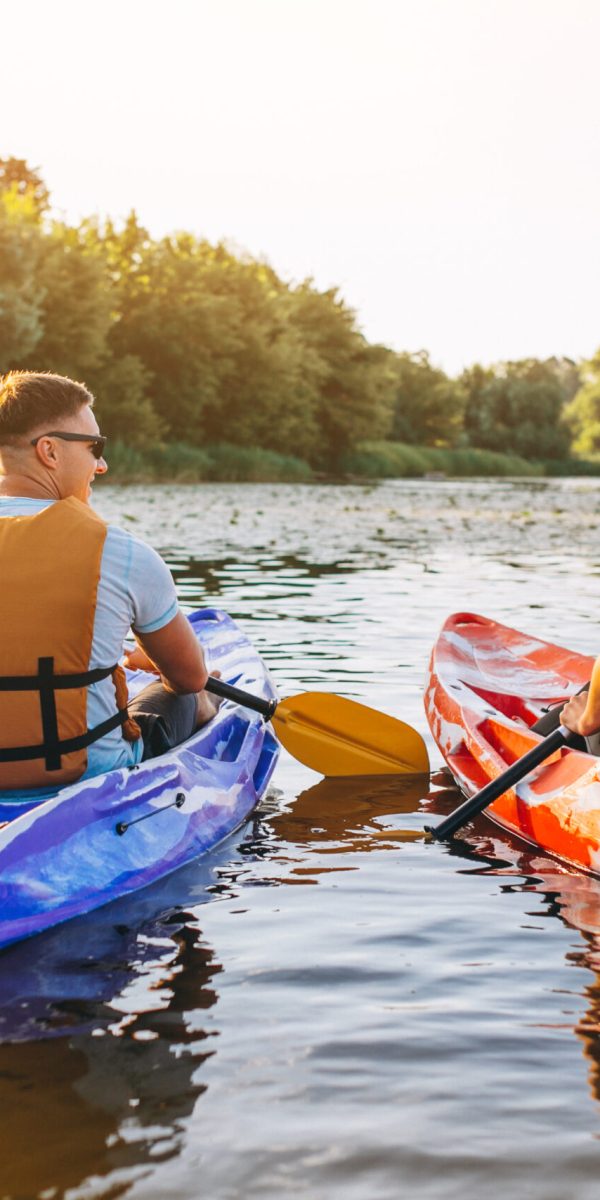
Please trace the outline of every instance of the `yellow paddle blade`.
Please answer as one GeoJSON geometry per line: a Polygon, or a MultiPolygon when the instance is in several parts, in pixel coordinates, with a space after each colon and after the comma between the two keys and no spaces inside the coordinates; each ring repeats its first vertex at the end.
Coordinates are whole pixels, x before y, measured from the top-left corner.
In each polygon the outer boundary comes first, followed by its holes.
{"type": "Polygon", "coordinates": [[[428,749],[419,733],[403,722],[346,698],[323,693],[305,693],[283,700],[277,707],[272,722],[279,740],[292,755],[308,766],[326,776],[393,774],[421,774],[429,771],[428,749]]]}

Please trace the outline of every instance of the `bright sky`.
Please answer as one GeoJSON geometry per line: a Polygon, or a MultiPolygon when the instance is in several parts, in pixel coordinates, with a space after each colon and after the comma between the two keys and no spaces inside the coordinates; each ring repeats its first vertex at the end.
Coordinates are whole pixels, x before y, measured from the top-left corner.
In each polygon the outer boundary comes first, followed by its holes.
{"type": "Polygon", "coordinates": [[[133,206],[154,236],[182,227],[213,241],[224,238],[269,261],[283,277],[298,281],[311,275],[320,288],[338,284],[368,337],[402,350],[428,349],[434,361],[452,372],[471,362],[557,354],[588,358],[600,344],[600,0],[168,0],[19,0],[19,4],[0,4],[1,77],[0,156],[22,157],[41,169],[57,210],[71,221],[94,212],[122,218],[133,206]]]}

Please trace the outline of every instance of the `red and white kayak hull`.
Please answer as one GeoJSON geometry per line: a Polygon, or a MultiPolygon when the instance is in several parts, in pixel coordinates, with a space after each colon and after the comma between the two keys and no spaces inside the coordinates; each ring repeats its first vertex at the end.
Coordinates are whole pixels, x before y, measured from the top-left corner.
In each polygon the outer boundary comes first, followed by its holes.
{"type": "MultiPolygon", "coordinates": [[[[470,797],[539,742],[540,736],[529,728],[547,708],[566,699],[590,680],[594,659],[538,639],[472,613],[458,613],[447,619],[432,650],[425,696],[425,707],[432,733],[458,785],[470,797]]],[[[588,871],[600,874],[600,758],[565,747],[489,807],[488,815],[505,828],[546,851],[588,871]]]]}

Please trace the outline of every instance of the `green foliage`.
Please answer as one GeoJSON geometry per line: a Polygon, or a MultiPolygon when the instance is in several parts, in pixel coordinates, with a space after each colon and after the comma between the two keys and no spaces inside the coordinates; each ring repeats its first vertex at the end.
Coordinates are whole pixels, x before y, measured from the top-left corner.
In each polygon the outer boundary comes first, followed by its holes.
{"type": "Polygon", "coordinates": [[[140,240],[132,262],[130,275],[122,274],[117,286],[119,315],[111,339],[112,348],[119,354],[132,354],[142,363],[153,381],[149,396],[172,438],[198,444],[203,440],[202,415],[207,404],[218,399],[220,365],[222,370],[231,352],[231,323],[222,297],[213,297],[201,283],[203,248],[183,235],[153,243],[146,238],[140,240]]]}
{"type": "Polygon", "coordinates": [[[581,386],[580,366],[571,359],[566,357],[551,357],[542,364],[544,368],[552,373],[560,385],[567,403],[571,401],[581,386]]]}
{"type": "Polygon", "coordinates": [[[577,364],[562,358],[474,367],[453,380],[431,363],[426,353],[401,354],[367,342],[337,290],[319,291],[309,279],[296,286],[280,278],[268,264],[182,231],[155,241],[132,212],[122,226],[91,217],[76,227],[50,220],[48,192],[38,172],[17,158],[0,159],[0,371],[17,368],[57,371],[88,383],[96,395],[98,420],[111,439],[121,473],[183,478],[303,478],[312,470],[339,473],[349,461],[366,474],[419,475],[430,470],[503,473],[507,461],[492,454],[499,451],[533,460],[567,461],[573,431],[579,453],[594,454],[600,447],[600,357],[589,365],[580,391],[577,364]],[[440,456],[451,451],[448,468],[440,456]]]}
{"type": "Polygon", "coordinates": [[[451,379],[441,370],[432,366],[425,350],[415,354],[401,354],[393,356],[391,366],[395,380],[393,421],[391,435],[395,440],[422,445],[453,445],[461,435],[465,395],[461,383],[451,379]]]}
{"type": "MultiPolygon", "coordinates": [[[[223,443],[202,448],[183,443],[171,443],[144,449],[117,440],[106,448],[109,471],[106,482],[159,482],[196,483],[208,481],[248,482],[309,481],[313,474],[307,463],[292,455],[280,455],[275,452],[223,443]]],[[[98,477],[101,482],[106,477],[98,477]]]]}
{"type": "Polygon", "coordinates": [[[292,482],[309,480],[313,475],[309,465],[294,455],[284,455],[271,451],[250,447],[231,446],[223,443],[219,445],[206,447],[211,459],[210,478],[221,481],[292,482]]]}
{"type": "Polygon", "coordinates": [[[420,478],[430,469],[423,448],[396,442],[370,442],[366,441],[344,456],[341,464],[344,471],[350,474],[372,478],[420,478]]]}
{"type": "Polygon", "coordinates": [[[22,198],[26,198],[38,218],[49,208],[49,192],[38,171],[29,167],[25,160],[10,157],[6,159],[0,157],[0,194],[11,193],[22,198]]]}
{"type": "Polygon", "coordinates": [[[544,473],[542,464],[529,462],[518,456],[471,448],[458,449],[417,446],[385,441],[381,442],[365,442],[344,458],[344,468],[348,473],[375,478],[416,478],[432,473],[438,473],[452,477],[491,476],[525,476],[540,475],[544,473]]]}
{"type": "Polygon", "coordinates": [[[583,365],[581,372],[581,386],[565,410],[565,419],[574,438],[573,451],[578,455],[585,456],[600,454],[600,349],[591,360],[583,365]]]}
{"type": "Polygon", "coordinates": [[[600,476],[600,458],[592,459],[585,459],[572,457],[564,460],[547,460],[543,463],[545,475],[552,477],[594,477],[600,476]]]}
{"type": "Polygon", "coordinates": [[[336,290],[320,293],[308,281],[288,294],[287,309],[304,348],[304,364],[305,402],[318,440],[308,457],[315,466],[336,468],[347,450],[366,436],[384,437],[391,425],[394,380],[390,365],[390,352],[384,347],[369,345],[356,327],[354,313],[344,305],[336,290]]]}
{"type": "Polygon", "coordinates": [[[45,291],[39,275],[43,241],[38,225],[35,210],[30,197],[18,195],[14,189],[0,194],[0,372],[15,368],[28,359],[39,343],[43,333],[42,309],[45,298],[45,291]]]}
{"type": "Polygon", "coordinates": [[[432,470],[438,470],[450,476],[462,477],[481,476],[500,476],[504,477],[523,476],[539,476],[545,474],[541,462],[528,460],[517,454],[503,453],[471,447],[454,449],[432,449],[427,451],[432,470]]]}
{"type": "Polygon", "coordinates": [[[109,468],[107,476],[97,476],[94,486],[102,486],[105,482],[109,483],[118,482],[140,483],[154,481],[158,478],[151,463],[140,448],[128,442],[110,440],[106,448],[106,458],[109,468]]]}
{"type": "Polygon", "coordinates": [[[36,284],[42,296],[41,309],[42,334],[35,348],[35,369],[47,370],[86,382],[105,360],[107,352],[107,338],[112,322],[112,297],[105,285],[105,262],[101,247],[87,236],[86,227],[72,228],[56,221],[45,234],[39,259],[36,284]]]}
{"type": "Polygon", "coordinates": [[[103,431],[112,439],[122,439],[130,445],[141,449],[161,443],[165,430],[165,425],[156,412],[149,396],[151,375],[135,355],[125,354],[121,357],[106,358],[87,378],[95,396],[97,410],[103,431]]]}
{"type": "Polygon", "coordinates": [[[530,459],[564,458],[568,456],[570,445],[570,433],[561,415],[568,395],[552,365],[534,360],[524,360],[520,362],[502,364],[490,371],[484,371],[478,366],[464,372],[461,380],[467,396],[464,418],[464,428],[473,446],[517,454],[530,459]]]}

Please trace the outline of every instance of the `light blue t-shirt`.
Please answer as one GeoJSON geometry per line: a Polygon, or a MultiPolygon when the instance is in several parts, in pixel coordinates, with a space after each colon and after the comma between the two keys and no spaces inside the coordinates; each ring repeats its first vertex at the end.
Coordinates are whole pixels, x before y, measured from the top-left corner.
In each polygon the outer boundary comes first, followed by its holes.
{"type": "MultiPolygon", "coordinates": [[[[153,632],[168,624],[179,610],[172,574],[157,552],[133,535],[109,524],[103,550],[89,669],[112,666],[122,657],[124,640],[131,629],[140,634],[153,632]]],[[[140,761],[143,753],[142,739],[131,744],[123,738],[122,729],[118,727],[88,747],[88,766],[82,778],[92,777],[114,768],[131,766],[140,761]]],[[[115,713],[115,692],[113,680],[109,677],[89,686],[87,692],[87,723],[90,730],[115,713]]],[[[17,497],[0,497],[0,518],[35,514],[55,502],[17,497]]],[[[0,800],[23,799],[30,794],[39,797],[54,795],[57,789],[39,789],[30,793],[22,791],[0,791],[0,800]]]]}

